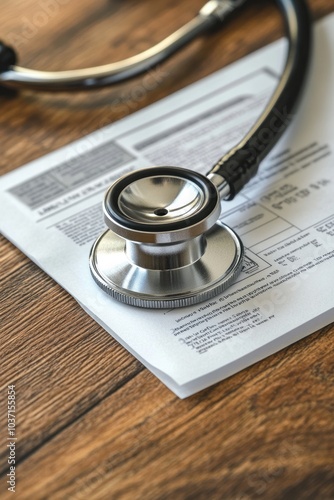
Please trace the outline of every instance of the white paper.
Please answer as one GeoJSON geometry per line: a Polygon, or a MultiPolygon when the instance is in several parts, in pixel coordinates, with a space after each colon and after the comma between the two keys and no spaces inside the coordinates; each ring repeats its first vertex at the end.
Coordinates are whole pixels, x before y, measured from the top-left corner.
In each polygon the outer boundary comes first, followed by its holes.
{"type": "Polygon", "coordinates": [[[93,240],[105,229],[102,216],[102,195],[111,182],[127,171],[151,165],[177,165],[205,172],[246,133],[263,108],[277,82],[277,76],[283,66],[286,44],[284,40],[275,43],[156,104],[4,176],[0,179],[0,228],[4,235],[15,244],[71,294],[90,315],[180,397],[186,397],[238,371],[311,333],[334,320],[334,201],[333,190],[334,64],[334,18],[333,14],[316,25],[314,59],[305,95],[288,131],[261,166],[259,173],[232,202],[226,202],[222,219],[242,237],[246,248],[245,266],[237,282],[223,294],[207,302],[188,308],[158,311],[133,308],[119,303],[99,289],[90,275],[88,257],[93,240]]]}

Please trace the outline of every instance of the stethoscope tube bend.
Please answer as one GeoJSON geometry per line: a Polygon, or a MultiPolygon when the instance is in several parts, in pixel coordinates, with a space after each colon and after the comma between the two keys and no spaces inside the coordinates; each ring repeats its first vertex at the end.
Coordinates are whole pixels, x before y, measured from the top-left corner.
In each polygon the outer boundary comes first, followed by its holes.
{"type": "Polygon", "coordinates": [[[50,91],[66,90],[65,91],[92,89],[106,86],[126,80],[146,71],[169,57],[199,36],[222,24],[225,19],[246,0],[231,1],[227,0],[210,0],[199,12],[196,17],[162,41],[139,54],[120,61],[101,66],[83,69],[52,72],[34,70],[16,66],[17,56],[14,50],[1,42],[0,47],[0,84],[13,88],[26,88],[50,91]]]}
{"type": "MultiPolygon", "coordinates": [[[[225,290],[236,279],[242,268],[244,249],[239,237],[229,228],[219,221],[221,200],[231,200],[256,173],[260,164],[285,131],[301,95],[308,70],[311,50],[311,24],[308,10],[304,0],[276,0],[285,22],[287,39],[289,43],[285,66],[279,82],[269,102],[256,122],[240,142],[214,164],[206,176],[182,168],[172,167],[157,167],[131,172],[114,183],[107,192],[104,201],[104,215],[108,230],[95,241],[90,254],[90,268],[94,279],[102,289],[121,302],[142,307],[159,308],[188,306],[209,299],[225,290]]],[[[16,65],[16,53],[9,47],[0,43],[0,88],[33,88],[43,90],[69,90],[94,88],[112,84],[135,76],[167,58],[195,38],[218,26],[246,0],[209,0],[194,19],[152,48],[126,60],[94,68],[50,73],[25,69],[16,65]]]]}

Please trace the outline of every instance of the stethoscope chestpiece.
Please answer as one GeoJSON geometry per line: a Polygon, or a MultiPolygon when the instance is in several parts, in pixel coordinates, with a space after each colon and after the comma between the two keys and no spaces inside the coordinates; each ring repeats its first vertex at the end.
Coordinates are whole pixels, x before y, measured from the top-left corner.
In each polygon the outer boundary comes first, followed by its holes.
{"type": "Polygon", "coordinates": [[[130,305],[149,308],[170,308],[187,306],[209,299],[225,290],[237,277],[242,267],[243,249],[241,241],[233,231],[218,220],[221,212],[219,193],[213,183],[205,176],[186,169],[174,167],[153,167],[135,171],[122,177],[109,188],[104,198],[104,211],[105,221],[109,229],[100,236],[93,245],[90,256],[90,269],[97,284],[105,291],[117,300],[130,305]]]}

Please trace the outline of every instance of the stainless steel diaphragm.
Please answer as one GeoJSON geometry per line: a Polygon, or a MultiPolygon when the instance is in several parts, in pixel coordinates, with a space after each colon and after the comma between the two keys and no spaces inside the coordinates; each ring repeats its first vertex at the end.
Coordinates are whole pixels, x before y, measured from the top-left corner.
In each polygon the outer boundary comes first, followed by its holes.
{"type": "Polygon", "coordinates": [[[132,172],[121,178],[110,187],[105,196],[104,203],[105,220],[109,229],[101,235],[93,245],[90,256],[90,269],[97,284],[114,298],[126,304],[150,308],[169,308],[186,306],[209,299],[225,290],[235,279],[241,270],[243,254],[243,246],[237,235],[229,228],[218,221],[220,214],[220,199],[217,189],[207,177],[189,170],[173,167],[153,167],[132,172]]]}

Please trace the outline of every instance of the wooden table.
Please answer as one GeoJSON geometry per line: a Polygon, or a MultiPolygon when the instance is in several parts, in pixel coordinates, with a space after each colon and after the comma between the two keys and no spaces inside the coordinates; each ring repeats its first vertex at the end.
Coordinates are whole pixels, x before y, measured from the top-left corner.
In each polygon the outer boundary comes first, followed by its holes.
{"type": "MultiPolygon", "coordinates": [[[[185,400],[179,400],[88,316],[66,292],[5,239],[1,237],[1,422],[3,431],[0,445],[1,467],[0,498],[10,498],[7,489],[7,386],[15,383],[17,408],[16,493],[18,499],[234,499],[334,499],[333,444],[333,324],[209,389],[185,400]]],[[[155,71],[155,85],[145,87],[142,76],[122,85],[87,94],[39,94],[25,92],[15,98],[1,101],[1,173],[5,173],[148,105],[281,36],[283,27],[271,1],[255,1],[220,32],[196,42],[155,71]]],[[[71,68],[100,64],[132,55],[158,41],[192,17],[201,6],[201,0],[82,1],[66,0],[2,0],[1,35],[17,47],[22,65],[45,69],[71,68]]],[[[334,0],[311,0],[310,4],[315,20],[334,10],[334,0]]]]}

